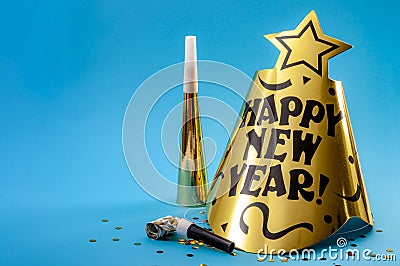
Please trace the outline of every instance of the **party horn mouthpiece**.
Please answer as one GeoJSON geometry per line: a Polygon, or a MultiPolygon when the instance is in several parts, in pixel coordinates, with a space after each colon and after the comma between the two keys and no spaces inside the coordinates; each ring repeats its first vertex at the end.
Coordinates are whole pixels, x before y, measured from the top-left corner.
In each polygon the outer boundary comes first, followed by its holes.
{"type": "Polygon", "coordinates": [[[208,189],[207,184],[207,175],[205,163],[201,124],[200,120],[197,94],[198,90],[197,60],[196,49],[196,36],[186,36],[185,45],[184,83],[183,88],[184,94],[181,145],[180,163],[178,177],[177,203],[183,206],[200,206],[205,204],[208,189]]]}

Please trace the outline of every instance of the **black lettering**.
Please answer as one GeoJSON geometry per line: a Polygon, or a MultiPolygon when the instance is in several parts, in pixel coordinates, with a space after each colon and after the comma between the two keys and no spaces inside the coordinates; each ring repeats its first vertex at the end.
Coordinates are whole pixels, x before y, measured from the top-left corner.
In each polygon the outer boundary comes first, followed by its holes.
{"type": "Polygon", "coordinates": [[[284,183],[281,166],[280,164],[269,168],[271,169],[270,170],[266,184],[265,188],[262,194],[262,196],[267,196],[268,192],[269,191],[273,192],[275,191],[278,193],[275,195],[280,196],[286,194],[286,189],[284,183]],[[275,182],[275,187],[271,186],[271,182],[273,178],[275,182]]]}
{"type": "Polygon", "coordinates": [[[309,128],[309,124],[311,120],[316,123],[320,123],[323,119],[325,112],[324,106],[319,102],[314,100],[307,100],[306,103],[305,109],[303,115],[300,125],[301,126],[307,128],[309,128]],[[319,108],[318,109],[317,114],[313,116],[313,112],[315,107],[319,108]]]}
{"type": "Polygon", "coordinates": [[[261,170],[265,175],[266,170],[266,166],[250,165],[244,183],[243,187],[240,193],[241,194],[251,195],[257,197],[259,194],[261,190],[261,188],[260,187],[255,190],[251,190],[251,186],[253,181],[255,180],[258,181],[260,180],[260,176],[256,174],[255,173],[256,170],[261,170]]]}
{"type": "Polygon", "coordinates": [[[299,193],[300,191],[301,196],[307,201],[312,201],[314,197],[314,191],[306,191],[305,188],[310,188],[313,183],[313,178],[309,172],[303,169],[294,169],[290,171],[290,186],[288,198],[290,200],[299,200],[298,192],[299,193]],[[300,183],[299,179],[300,175],[303,175],[304,179],[304,183],[300,183]]]}
{"type": "Polygon", "coordinates": [[[302,103],[300,99],[296,97],[290,96],[289,96],[282,99],[281,100],[281,112],[280,125],[289,125],[288,120],[289,116],[291,116],[295,117],[299,116],[302,110],[302,103]],[[290,110],[289,106],[290,102],[294,102],[294,109],[290,110]]]}
{"type": "Polygon", "coordinates": [[[273,128],[271,132],[270,140],[268,146],[267,151],[264,157],[264,158],[280,160],[278,161],[283,162],[287,154],[288,153],[284,153],[279,155],[275,155],[276,148],[277,144],[285,145],[285,140],[281,138],[280,137],[281,134],[284,134],[289,140],[290,136],[290,130],[277,129],[273,128]]]}
{"type": "Polygon", "coordinates": [[[238,165],[235,165],[235,166],[231,168],[231,184],[229,193],[228,197],[234,196],[236,195],[238,180],[239,182],[240,178],[247,167],[247,164],[244,163],[240,172],[236,171],[238,170],[238,165]]]}
{"type": "Polygon", "coordinates": [[[342,111],[339,111],[337,115],[334,114],[334,104],[327,104],[326,107],[327,111],[328,125],[328,133],[327,131],[328,136],[330,136],[334,137],[335,135],[335,127],[337,123],[343,119],[343,115],[342,111]]]}
{"type": "Polygon", "coordinates": [[[311,161],[322,139],[320,136],[317,136],[315,143],[313,141],[313,134],[308,133],[307,132],[304,141],[302,138],[302,133],[304,133],[300,130],[297,130],[293,131],[293,161],[298,162],[300,161],[301,154],[304,152],[305,157],[304,164],[309,165],[311,165],[311,161]]]}
{"type": "Polygon", "coordinates": [[[254,146],[253,147],[257,152],[257,158],[260,158],[263,144],[263,141],[265,136],[266,128],[262,128],[260,137],[258,136],[254,129],[253,129],[246,134],[246,135],[248,138],[248,139],[245,151],[243,156],[243,160],[246,160],[248,156],[250,146],[254,146]]]}
{"type": "Polygon", "coordinates": [[[242,119],[242,121],[240,125],[240,128],[244,127],[245,124],[249,113],[250,113],[250,117],[247,126],[253,126],[255,125],[256,115],[258,112],[259,107],[261,100],[260,98],[256,98],[258,99],[254,99],[254,103],[252,107],[250,107],[252,100],[249,100],[249,101],[245,103],[245,108],[243,112],[242,119]]]}
{"type": "Polygon", "coordinates": [[[270,124],[275,122],[278,120],[276,108],[275,103],[274,95],[272,94],[264,99],[263,105],[261,109],[260,115],[257,124],[260,125],[261,125],[262,121],[268,121],[269,123],[270,124]],[[267,110],[268,114],[269,115],[265,115],[265,110],[267,110]]]}

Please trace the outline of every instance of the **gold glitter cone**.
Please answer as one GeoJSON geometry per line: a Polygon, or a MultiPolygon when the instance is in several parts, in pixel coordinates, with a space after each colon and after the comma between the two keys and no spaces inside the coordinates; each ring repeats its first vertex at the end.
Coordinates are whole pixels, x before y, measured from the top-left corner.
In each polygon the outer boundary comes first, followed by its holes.
{"type": "Polygon", "coordinates": [[[184,206],[200,206],[205,204],[207,192],[207,176],[202,138],[202,134],[197,95],[198,91],[197,63],[196,46],[196,36],[187,36],[185,46],[184,88],[183,120],[181,144],[180,167],[178,177],[178,182],[177,203],[184,206]]]}
{"type": "Polygon", "coordinates": [[[281,52],[274,68],[257,71],[239,120],[210,189],[208,212],[209,222],[214,232],[234,242],[238,248],[248,252],[277,253],[281,248],[288,252],[292,249],[301,249],[317,243],[338,231],[349,231],[365,227],[372,228],[373,222],[355,143],[343,89],[341,82],[328,79],[328,59],[350,48],[350,45],[323,34],[316,15],[312,10],[296,29],[266,36],[281,52]],[[358,223],[345,222],[356,219],[358,223]]]}

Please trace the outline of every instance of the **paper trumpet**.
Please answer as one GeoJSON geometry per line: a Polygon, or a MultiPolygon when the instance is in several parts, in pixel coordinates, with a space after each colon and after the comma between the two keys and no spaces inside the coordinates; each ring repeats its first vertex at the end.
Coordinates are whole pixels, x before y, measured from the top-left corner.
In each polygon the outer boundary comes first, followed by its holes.
{"type": "Polygon", "coordinates": [[[183,114],[183,121],[181,143],[180,165],[178,179],[177,203],[184,206],[197,206],[204,205],[206,201],[207,189],[207,176],[202,138],[202,133],[198,103],[198,82],[197,67],[196,40],[196,36],[186,36],[185,45],[184,85],[183,86],[184,93],[183,114]]]}
{"type": "Polygon", "coordinates": [[[328,59],[350,48],[350,45],[323,34],[316,15],[312,10],[295,30],[272,34],[266,36],[281,52],[274,68],[257,71],[242,111],[241,116],[210,189],[210,197],[211,203],[208,207],[208,220],[214,232],[235,242],[237,247],[249,252],[274,253],[304,248],[317,243],[338,231],[355,231],[361,227],[372,228],[373,222],[343,89],[341,82],[328,79],[328,59]],[[359,219],[359,223],[344,227],[348,220],[359,219]]]}

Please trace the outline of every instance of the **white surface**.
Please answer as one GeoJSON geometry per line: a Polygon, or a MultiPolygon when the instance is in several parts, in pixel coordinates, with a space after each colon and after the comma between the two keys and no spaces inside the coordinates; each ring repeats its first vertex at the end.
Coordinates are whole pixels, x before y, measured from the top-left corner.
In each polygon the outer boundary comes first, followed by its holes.
{"type": "Polygon", "coordinates": [[[185,93],[197,93],[198,91],[198,82],[197,61],[196,38],[196,36],[186,36],[185,39],[185,53],[184,76],[184,84],[183,89],[185,93]]]}
{"type": "Polygon", "coordinates": [[[181,218],[177,218],[178,224],[176,230],[177,234],[183,236],[187,238],[187,230],[192,223],[193,225],[193,223],[185,219],[181,218]]]}

